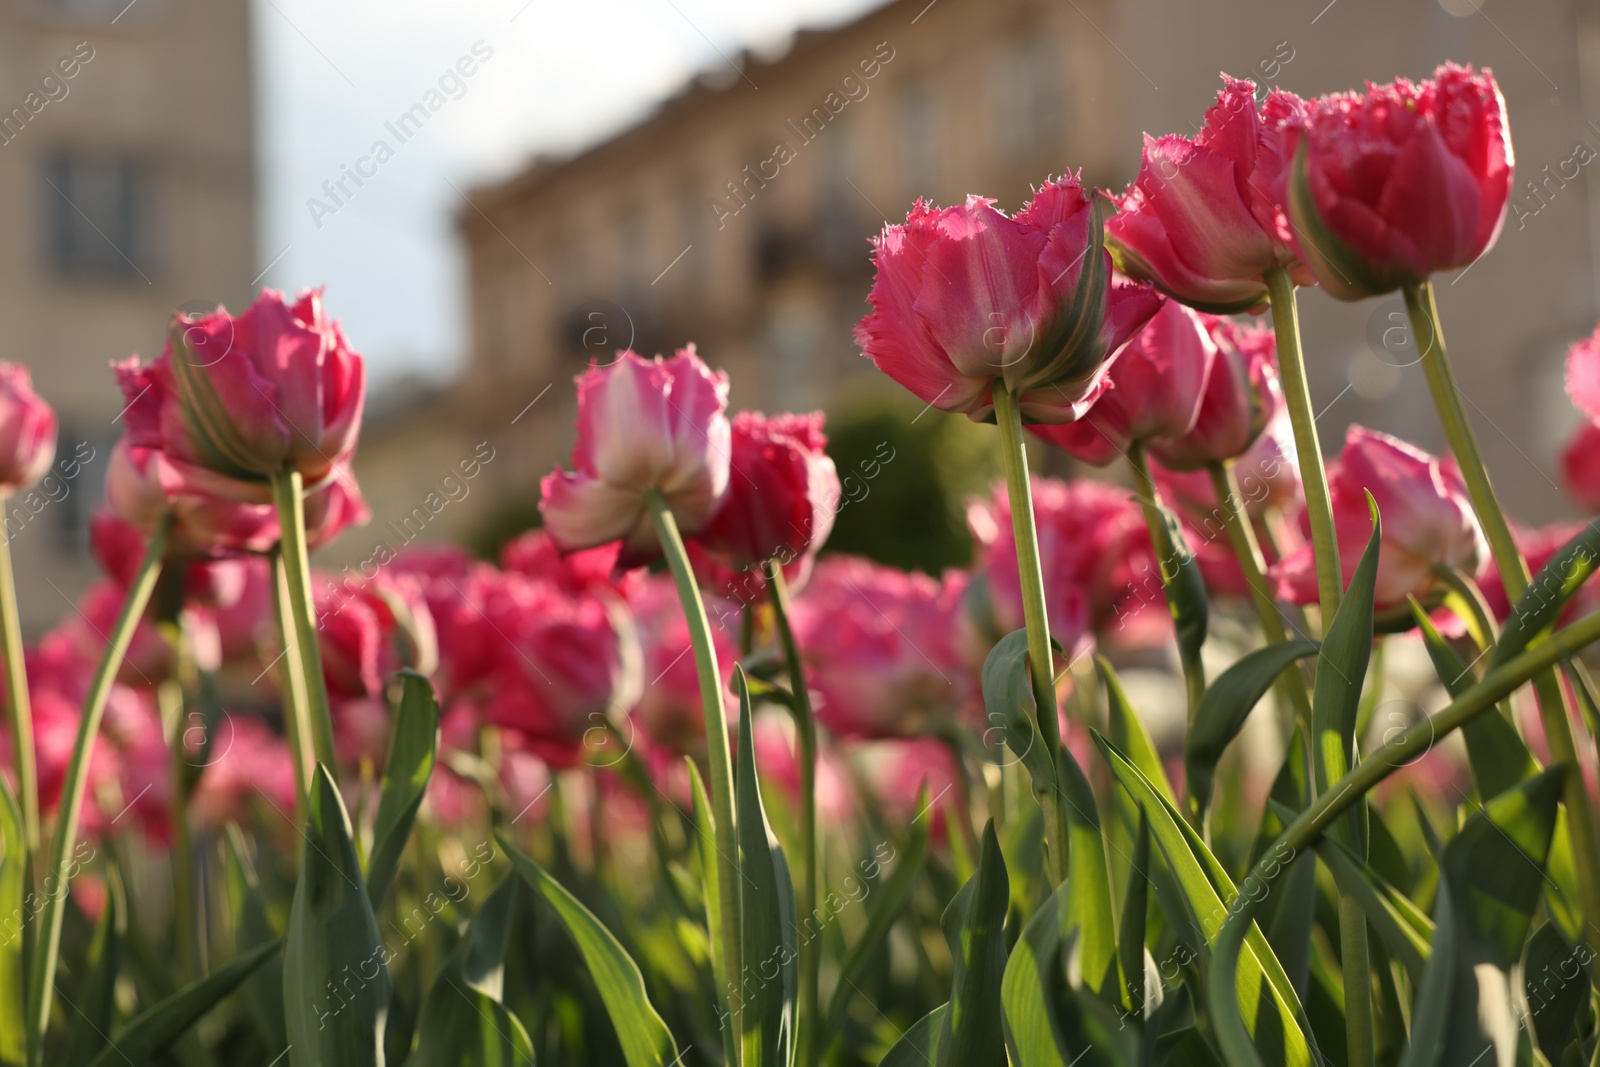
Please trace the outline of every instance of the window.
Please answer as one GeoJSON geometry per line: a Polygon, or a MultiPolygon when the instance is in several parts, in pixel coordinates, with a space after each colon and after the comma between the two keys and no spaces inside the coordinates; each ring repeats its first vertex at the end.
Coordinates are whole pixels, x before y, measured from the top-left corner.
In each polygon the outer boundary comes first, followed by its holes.
{"type": "Polygon", "coordinates": [[[1065,105],[1058,44],[1045,35],[1035,39],[1014,43],[996,56],[993,77],[994,125],[999,153],[1005,159],[1015,161],[1030,159],[1051,148],[1051,143],[1061,137],[1065,105]]]}
{"type": "Polygon", "coordinates": [[[46,162],[42,192],[46,204],[47,254],[52,267],[63,276],[119,279],[138,278],[148,281],[151,233],[150,215],[151,183],[141,167],[129,159],[82,157],[62,154],[46,162]]]}
{"type": "Polygon", "coordinates": [[[897,156],[901,188],[910,196],[933,197],[939,177],[941,146],[937,103],[930,88],[924,84],[914,84],[903,90],[897,104],[897,156]]]}

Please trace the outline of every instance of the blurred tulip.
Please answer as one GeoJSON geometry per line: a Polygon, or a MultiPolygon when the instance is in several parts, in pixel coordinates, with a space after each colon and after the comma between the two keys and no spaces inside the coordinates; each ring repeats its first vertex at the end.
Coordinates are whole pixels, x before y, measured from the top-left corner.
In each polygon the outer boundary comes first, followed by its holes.
{"type": "Polygon", "coordinates": [[[938,209],[919,200],[902,225],[888,226],[874,243],[875,280],[868,300],[874,309],[856,328],[856,342],[879,369],[933,407],[965,413],[975,421],[992,421],[992,383],[1002,379],[1019,400],[1024,417],[1037,422],[1062,423],[1079,418],[1106,388],[1105,365],[1156,312],[1162,299],[1146,286],[1112,283],[1109,254],[1099,247],[1095,209],[1076,177],[1065,177],[1045,184],[1015,217],[993,208],[993,201],[973,196],[960,206],[938,209]]]}
{"type": "MultiPolygon", "coordinates": [[[[212,832],[221,832],[229,822],[251,823],[254,798],[260,797],[279,812],[291,812],[296,804],[296,788],[292,758],[285,742],[259,719],[249,715],[226,713],[219,719],[199,782],[190,799],[190,813],[198,826],[212,832]]],[[[264,811],[269,821],[278,818],[271,810],[264,811]]]]}
{"type": "Polygon", "coordinates": [[[1247,326],[1227,318],[1201,316],[1217,349],[1195,424],[1183,435],[1158,438],[1150,442],[1150,451],[1160,464],[1172,470],[1194,470],[1241,457],[1251,448],[1283,407],[1283,394],[1276,367],[1276,347],[1272,330],[1265,325],[1247,326]]]}
{"type": "MultiPolygon", "coordinates": [[[[164,454],[155,449],[133,446],[125,436],[113,447],[108,461],[106,491],[111,510],[121,519],[148,536],[165,513],[171,511],[174,521],[168,537],[168,557],[176,559],[217,558],[244,552],[266,552],[280,541],[276,511],[271,504],[242,503],[206,492],[184,489],[173,475],[164,454]]],[[[142,551],[127,564],[130,570],[138,565],[142,551]]]]}
{"type": "Polygon", "coordinates": [[[1145,137],[1138,177],[1118,201],[1119,213],[1106,223],[1106,240],[1120,271],[1153,284],[1169,296],[1197,308],[1218,313],[1261,309],[1268,303],[1264,273],[1275,266],[1289,269],[1299,284],[1312,284],[1313,278],[1296,260],[1288,222],[1278,201],[1289,159],[1284,147],[1283,121],[1303,110],[1303,102],[1290,93],[1273,89],[1258,110],[1254,83],[1223,75],[1224,86],[1196,136],[1145,137]]]}
{"type": "Polygon", "coordinates": [[[1425,281],[1432,274],[1468,266],[1493,244],[1504,220],[1512,180],[1513,155],[1505,103],[1491,72],[1446,64],[1420,84],[1402,78],[1386,85],[1368,84],[1366,91],[1331,94],[1308,103],[1303,114],[1286,125],[1287,146],[1293,162],[1285,196],[1297,252],[1324,288],[1339,299],[1354,300],[1425,281]]]}
{"type": "Polygon", "coordinates": [[[7,493],[33,486],[44,476],[53,461],[57,442],[57,418],[52,408],[33,391],[30,372],[25,366],[0,361],[0,493],[7,493]]]}
{"type": "Polygon", "coordinates": [[[1560,456],[1562,478],[1566,491],[1579,508],[1588,512],[1600,512],[1600,423],[1589,422],[1581,425],[1568,442],[1560,456]]]}
{"type": "Polygon", "coordinates": [[[626,351],[612,364],[592,367],[578,379],[578,419],[571,471],[558,469],[541,481],[541,508],[549,535],[564,552],[622,541],[619,565],[627,567],[645,564],[659,554],[659,543],[645,495],[651,491],[660,492],[684,536],[695,533],[709,521],[728,486],[730,427],[726,414],[728,386],[726,375],[709,370],[690,346],[669,359],[646,360],[626,351]]]}
{"type": "MultiPolygon", "coordinates": [[[[689,629],[671,577],[651,574],[629,601],[642,654],[642,689],[632,711],[633,719],[654,743],[676,753],[694,754],[704,752],[704,717],[696,662],[691,650],[689,629]]],[[[736,724],[738,704],[727,687],[738,658],[732,629],[713,625],[711,631],[722,676],[731,725],[736,724]]],[[[715,619],[719,613],[717,604],[707,603],[708,616],[715,619]]]]}

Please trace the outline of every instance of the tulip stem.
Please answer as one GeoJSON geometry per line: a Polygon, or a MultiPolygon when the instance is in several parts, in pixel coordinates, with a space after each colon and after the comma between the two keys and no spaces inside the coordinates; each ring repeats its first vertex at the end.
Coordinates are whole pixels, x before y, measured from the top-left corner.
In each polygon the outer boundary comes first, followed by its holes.
{"type": "Polygon", "coordinates": [[[1319,595],[1320,625],[1326,632],[1340,601],[1343,589],[1342,569],[1327,480],[1310,395],[1301,345],[1294,282],[1282,267],[1273,266],[1266,273],[1280,372],[1293,432],[1313,544],[1319,595]]]}
{"type": "MultiPolygon", "coordinates": [[[[1428,281],[1402,289],[1414,338],[1418,339],[1423,369],[1451,449],[1502,580],[1509,601],[1514,605],[1527,591],[1531,576],[1492,486],[1449,363],[1433,287],[1428,281]]],[[[1573,770],[1564,780],[1562,801],[1568,813],[1567,825],[1585,915],[1600,916],[1600,840],[1596,836],[1595,816],[1588,799],[1571,724],[1571,712],[1566,692],[1551,669],[1533,679],[1542,723],[1552,761],[1569,765],[1573,770]]],[[[1586,936],[1592,948],[1600,949],[1600,941],[1585,926],[1586,936]]]]}
{"type": "MultiPolygon", "coordinates": [[[[822,874],[816,827],[815,791],[817,750],[816,726],[798,644],[790,623],[789,595],[781,564],[770,559],[765,566],[770,601],[774,609],[775,624],[785,656],[793,701],[790,708],[796,726],[800,793],[798,819],[800,881],[798,903],[804,929],[815,912],[818,886],[822,874]]],[[[799,946],[799,985],[796,1016],[797,1034],[796,1064],[800,1067],[814,1067],[816,1057],[821,947],[815,935],[802,940],[799,946]]],[[[745,606],[747,617],[754,614],[753,604],[745,606]]]]}
{"type": "Polygon", "coordinates": [[[126,592],[125,599],[88,690],[77,729],[72,755],[64,774],[45,888],[45,905],[35,941],[27,1001],[26,1042],[30,1064],[36,1067],[42,1063],[44,1040],[50,1019],[61,934],[70,877],[67,873],[70,854],[74,851],[91,751],[117,673],[160,574],[171,522],[170,512],[163,516],[149,540],[144,557],[126,592]]]}
{"type": "MultiPolygon", "coordinates": [[[[1242,505],[1236,476],[1231,466],[1223,463],[1212,463],[1209,468],[1213,487],[1229,538],[1251,593],[1251,597],[1265,641],[1270,644],[1285,642],[1289,638],[1278,605],[1267,584],[1265,560],[1252,524],[1242,505]]],[[[1282,673],[1275,683],[1279,697],[1294,713],[1309,734],[1311,727],[1311,706],[1304,676],[1297,666],[1282,673]]]]}
{"type": "Polygon", "coordinates": [[[270,552],[270,565],[272,574],[274,615],[282,646],[280,678],[285,699],[284,720],[286,737],[294,768],[298,802],[303,804],[310,793],[316,758],[313,748],[304,672],[298,641],[291,618],[288,581],[280,544],[270,552]]]}
{"type": "Polygon", "coordinates": [[[26,673],[9,533],[5,532],[0,538],[0,642],[4,646],[7,724],[12,742],[18,799],[22,815],[25,841],[30,854],[36,854],[40,847],[40,818],[31,706],[26,673]]]}
{"type": "Polygon", "coordinates": [[[719,991],[726,1004],[733,1039],[728,1048],[738,1050],[741,1046],[744,991],[740,958],[741,934],[738,844],[734,811],[732,761],[722,683],[715,646],[696,580],[674,516],[660,492],[652,488],[645,492],[664,555],[673,576],[689,630],[696,663],[704,717],[715,845],[718,855],[717,878],[720,901],[720,948],[724,961],[724,973],[732,988],[719,991]]]}
{"type": "Polygon", "coordinates": [[[313,750],[316,760],[332,769],[337,766],[328,694],[322,665],[308,560],[302,476],[298,470],[289,467],[272,478],[272,488],[280,525],[280,555],[288,598],[289,613],[297,640],[313,750]]]}
{"type": "MultiPolygon", "coordinates": [[[[1038,729],[1053,763],[1062,746],[1053,674],[1054,663],[1039,550],[1020,409],[1002,380],[997,379],[993,387],[994,410],[1002,439],[1002,453],[1017,560],[1038,729]]],[[[1049,801],[1036,789],[1044,815],[1052,886],[1060,886],[1067,878],[1068,822],[1064,806],[1066,798],[1059,793],[1049,801]]]]}
{"type": "MultiPolygon", "coordinates": [[[[1174,597],[1174,584],[1180,572],[1179,546],[1174,543],[1161,507],[1161,502],[1143,446],[1138,442],[1133,442],[1126,453],[1132,473],[1136,494],[1140,499],[1159,573],[1174,620],[1179,619],[1179,602],[1174,597]]],[[[1184,647],[1186,642],[1179,639],[1180,662],[1185,682],[1189,722],[1193,722],[1206,686],[1203,662],[1184,647]]]]}

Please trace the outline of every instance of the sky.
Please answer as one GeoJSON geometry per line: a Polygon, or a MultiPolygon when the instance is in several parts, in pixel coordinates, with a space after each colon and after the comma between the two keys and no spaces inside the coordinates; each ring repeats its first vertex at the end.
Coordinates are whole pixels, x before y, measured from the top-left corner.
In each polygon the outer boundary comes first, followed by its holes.
{"type": "Polygon", "coordinates": [[[337,5],[310,0],[262,0],[253,6],[260,187],[259,284],[287,290],[325,283],[329,308],[365,355],[376,387],[410,374],[445,380],[466,353],[464,268],[452,221],[474,185],[515,173],[536,154],[564,154],[596,142],[634,122],[698,71],[727,67],[741,49],[778,50],[795,28],[838,24],[876,5],[877,0],[478,0],[348,0],[337,5]],[[438,105],[425,124],[402,140],[391,127],[417,103],[438,105]]]}

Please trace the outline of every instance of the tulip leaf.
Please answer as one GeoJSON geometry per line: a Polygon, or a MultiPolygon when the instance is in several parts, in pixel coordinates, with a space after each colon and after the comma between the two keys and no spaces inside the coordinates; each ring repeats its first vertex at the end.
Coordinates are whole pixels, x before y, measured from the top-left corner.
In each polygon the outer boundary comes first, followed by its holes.
{"type": "Polygon", "coordinates": [[[1305,639],[1297,639],[1276,643],[1250,652],[1214,679],[1200,700],[1185,743],[1186,789],[1198,815],[1203,815],[1209,804],[1216,767],[1226,749],[1242,730],[1249,714],[1282,673],[1303,658],[1319,651],[1318,643],[1305,639]]]}
{"type": "Polygon", "coordinates": [[[1009,880],[991,819],[984,827],[977,871],[958,892],[942,914],[941,925],[952,956],[952,994],[940,1025],[939,1051],[932,1067],[1006,1067],[1006,1052],[1001,1020],[1001,992],[1008,953],[1004,925],[1009,902],[1009,880]]]}
{"type": "Polygon", "coordinates": [[[1176,807],[1177,798],[1155,747],[1142,721],[1131,705],[1119,678],[1110,663],[1102,656],[1096,656],[1095,660],[1105,685],[1108,701],[1108,729],[1110,740],[1176,807]]]}
{"type": "Polygon", "coordinates": [[[1535,1038],[1540,1049],[1551,1063],[1562,1063],[1564,1050],[1575,1037],[1574,1026],[1588,996],[1589,984],[1584,967],[1594,959],[1593,951],[1584,943],[1573,944],[1555,923],[1547,922],[1534,933],[1528,944],[1523,979],[1535,1038]]]}
{"type": "Polygon", "coordinates": [[[740,703],[740,734],[736,784],[736,824],[739,840],[741,955],[744,965],[734,995],[740,998],[742,1010],[741,1063],[779,1066],[790,1063],[794,1052],[797,948],[794,890],[786,858],[770,827],[760,795],[751,704],[742,669],[736,665],[733,676],[740,703]]]}
{"type": "MultiPolygon", "coordinates": [[[[1150,837],[1148,817],[1141,807],[1118,933],[1118,949],[1125,993],[1120,999],[1125,1007],[1140,1015],[1146,1015],[1160,1003],[1158,998],[1153,1003],[1145,968],[1150,864],[1150,837]]],[[[1158,974],[1153,996],[1159,998],[1161,991],[1158,974]]]]}
{"type": "Polygon", "coordinates": [[[1377,932],[1391,955],[1400,961],[1413,981],[1419,981],[1431,952],[1430,941],[1434,934],[1434,924],[1412,902],[1357,857],[1343,844],[1326,837],[1317,844],[1317,851],[1328,865],[1342,893],[1351,897],[1360,905],[1372,929],[1377,932]]]}
{"type": "Polygon", "coordinates": [[[936,1008],[907,1029],[879,1062],[879,1067],[928,1067],[936,1063],[943,1034],[943,1020],[948,1008],[947,1004],[936,1008]]]}
{"type": "MultiPolygon", "coordinates": [[[[235,951],[242,954],[264,943],[279,941],[281,936],[272,924],[256,873],[248,858],[242,833],[237,824],[229,823],[228,830],[227,892],[235,917],[235,951]]],[[[242,999],[248,1014],[266,1044],[273,1048],[288,1047],[282,979],[283,961],[279,954],[268,960],[246,982],[242,999]]]]}
{"type": "Polygon", "coordinates": [[[1036,702],[1033,695],[1029,667],[1026,629],[1019,629],[1004,636],[987,655],[982,670],[982,687],[986,717],[991,731],[1001,731],[1007,745],[1030,772],[1032,790],[1042,806],[1053,803],[1055,783],[1055,766],[1035,721],[1036,702]]]}
{"type": "Polygon", "coordinates": [[[386,966],[391,956],[382,941],[362,877],[348,815],[333,778],[325,765],[319,764],[309,794],[300,873],[291,907],[283,971],[286,1032],[298,1067],[376,1067],[383,1062],[383,1041],[392,988],[386,966]]]}
{"type": "Polygon", "coordinates": [[[1197,558],[1188,545],[1179,519],[1174,511],[1157,501],[1152,502],[1159,513],[1165,541],[1165,559],[1157,563],[1161,568],[1165,594],[1173,620],[1176,640],[1186,677],[1192,672],[1203,675],[1201,652],[1207,636],[1209,624],[1209,611],[1205,585],[1197,558]]]}
{"type": "Polygon", "coordinates": [[[1472,815],[1444,850],[1434,910],[1435,931],[1431,954],[1419,986],[1409,1044],[1401,1067],[1435,1067],[1474,1062],[1493,1049],[1491,1059],[1509,1063],[1516,1055],[1518,1024],[1511,1007],[1511,971],[1521,958],[1539,902],[1545,864],[1553,837],[1565,766],[1556,766],[1494,798],[1472,815]]]}
{"type": "MultiPolygon", "coordinates": [[[[235,990],[258,968],[280,950],[279,942],[273,941],[261,945],[233,959],[227,964],[155,1005],[132,1020],[110,1045],[102,1049],[89,1063],[89,1067],[116,1067],[130,1063],[145,1063],[157,1057],[181,1037],[214,1006],[235,990]]],[[[296,1064],[319,1062],[296,1056],[296,1064]]]]}
{"type": "Polygon", "coordinates": [[[115,988],[122,961],[126,931],[127,908],[123,886],[114,866],[108,869],[105,909],[96,927],[85,962],[87,966],[87,983],[76,992],[74,1020],[83,1024],[69,1027],[68,1045],[63,1062],[71,1064],[88,1064],[108,1043],[116,1012],[115,988]]]}
{"type": "Polygon", "coordinates": [[[1562,610],[1600,564],[1600,522],[1591,521],[1540,569],[1502,627],[1499,640],[1489,657],[1489,670],[1508,661],[1526,648],[1534,639],[1554,626],[1562,610]]]}
{"type": "Polygon", "coordinates": [[[581,902],[531,859],[513,847],[502,835],[496,837],[522,878],[548,903],[579,949],[614,1027],[628,1067],[666,1067],[677,1062],[678,1050],[669,1029],[649,1001],[640,969],[611,932],[581,902]]]}
{"type": "MultiPolygon", "coordinates": [[[[711,962],[719,1001],[729,1013],[733,1009],[727,1001],[732,992],[731,978],[727,975],[722,943],[720,884],[717,875],[718,855],[715,842],[714,815],[702,777],[693,759],[686,756],[685,761],[690,775],[695,831],[698,837],[697,852],[701,891],[703,895],[711,962]]],[[[724,1040],[726,1059],[731,1063],[736,1062],[736,1051],[730,1043],[735,1039],[725,1024],[721,1028],[724,1040]]]]}
{"type": "Polygon", "coordinates": [[[466,933],[448,956],[428,992],[420,1010],[416,1047],[405,1062],[405,1067],[515,1067],[533,1064],[532,1044],[521,1022],[503,1003],[504,959],[520,877],[514,872],[503,879],[469,923],[466,933]]]}
{"type": "MultiPolygon", "coordinates": [[[[1374,632],[1374,605],[1382,526],[1378,510],[1369,493],[1368,502],[1373,532],[1331,621],[1326,621],[1324,638],[1318,657],[1312,704],[1312,764],[1317,793],[1324,792],[1353,768],[1356,757],[1356,735],[1361,697],[1372,651],[1374,632]]],[[[1365,855],[1361,805],[1357,805],[1336,826],[1359,855],[1365,855]]]]}
{"type": "Polygon", "coordinates": [[[819,1031],[825,1038],[839,1033],[857,980],[873,960],[878,957],[895,922],[914,892],[923,869],[928,843],[932,806],[928,801],[928,791],[925,784],[917,801],[917,811],[904,852],[897,858],[893,872],[871,895],[868,902],[866,928],[850,947],[840,967],[839,977],[819,1031]]]}
{"type": "Polygon", "coordinates": [[[380,907],[397,870],[437,757],[439,712],[432,686],[427,677],[409,670],[401,670],[402,689],[381,784],[381,796],[374,827],[373,848],[367,867],[367,891],[374,910],[380,907]]]}
{"type": "Polygon", "coordinates": [[[0,884],[0,972],[0,1063],[10,1067],[24,1063],[26,1058],[26,1004],[25,944],[29,936],[26,899],[31,884],[30,859],[24,835],[20,808],[4,777],[0,776],[0,884]]]}
{"type": "MultiPolygon", "coordinates": [[[[1183,818],[1138,769],[1097,732],[1094,739],[1117,781],[1146,812],[1153,837],[1160,847],[1208,946],[1213,943],[1231,908],[1239,905],[1241,897],[1225,870],[1183,818]]],[[[1250,924],[1236,971],[1237,991],[1247,1027],[1267,1064],[1305,1067],[1312,1062],[1313,1052],[1299,999],[1290,980],[1257,925],[1250,924]]],[[[1264,886],[1250,886],[1251,893],[1270,892],[1277,884],[1271,878],[1264,886]]],[[[1276,859],[1279,870],[1295,858],[1292,852],[1276,859]]]]}

